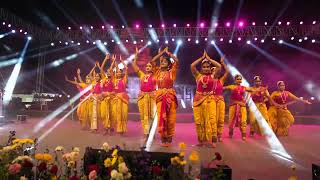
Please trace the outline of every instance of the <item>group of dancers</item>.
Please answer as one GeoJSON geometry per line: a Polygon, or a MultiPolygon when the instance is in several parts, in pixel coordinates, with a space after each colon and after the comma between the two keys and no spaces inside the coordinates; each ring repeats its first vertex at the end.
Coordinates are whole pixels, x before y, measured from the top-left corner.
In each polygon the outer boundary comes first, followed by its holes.
{"type": "MultiPolygon", "coordinates": [[[[282,80],[277,82],[278,89],[270,95],[266,86],[262,86],[262,79],[259,75],[254,77],[254,87],[248,87],[242,86],[242,75],[236,75],[234,84],[225,86],[224,83],[229,74],[229,70],[223,58],[218,62],[210,58],[208,54],[204,51],[203,55],[191,64],[191,71],[196,81],[196,92],[193,101],[194,120],[198,137],[198,146],[211,147],[216,147],[216,142],[222,142],[222,133],[224,128],[225,112],[225,103],[223,95],[223,90],[230,90],[231,94],[229,108],[229,137],[232,138],[235,126],[239,126],[242,137],[242,140],[246,141],[247,111],[247,104],[246,92],[249,93],[256,107],[257,111],[250,111],[249,117],[250,123],[250,136],[254,136],[254,134],[264,135],[261,122],[258,123],[257,117],[262,116],[266,123],[274,132],[277,136],[287,136],[294,119],[287,106],[296,102],[302,102],[308,104],[312,104],[308,101],[297,97],[285,89],[285,84],[282,80]],[[201,64],[201,70],[197,70],[197,64],[201,64]],[[270,105],[269,110],[266,105],[267,101],[270,105]]],[[[82,94],[77,112],[82,128],[90,128],[92,132],[97,132],[98,126],[98,122],[103,124],[105,130],[105,134],[111,134],[115,131],[120,134],[124,134],[127,130],[128,105],[129,99],[126,89],[126,85],[128,80],[128,68],[126,63],[120,58],[120,62],[124,68],[119,68],[115,55],[111,56],[107,54],[101,65],[97,62],[94,67],[86,77],[85,82],[82,80],[80,69],[77,70],[77,77],[72,81],[66,77],[66,81],[76,85],[79,90],[82,94]],[[106,69],[107,61],[111,61],[110,67],[106,69]],[[99,68],[97,73],[95,68],[99,68]]],[[[166,147],[171,145],[175,130],[176,119],[177,101],[176,92],[173,87],[176,77],[179,61],[177,57],[166,48],[159,51],[145,67],[143,72],[136,64],[139,52],[137,48],[134,59],[131,63],[133,68],[140,80],[140,92],[137,101],[142,126],[145,140],[146,141],[149,135],[150,127],[157,112],[158,129],[161,139],[161,146],[166,147]]]]}

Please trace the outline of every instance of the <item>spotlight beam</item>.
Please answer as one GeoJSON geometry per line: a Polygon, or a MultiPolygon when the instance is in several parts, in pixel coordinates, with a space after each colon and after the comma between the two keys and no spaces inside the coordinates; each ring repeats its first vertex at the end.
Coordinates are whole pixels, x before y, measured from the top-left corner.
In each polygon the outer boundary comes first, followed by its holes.
{"type": "Polygon", "coordinates": [[[201,0],[198,0],[197,3],[197,21],[196,36],[197,41],[199,37],[199,30],[198,26],[200,23],[201,9],[201,0]]]}
{"type": "Polygon", "coordinates": [[[297,46],[288,42],[284,41],[282,41],[282,45],[283,44],[287,46],[295,49],[305,53],[311,55],[315,57],[320,58],[320,54],[304,48],[300,47],[297,46]]]}
{"type": "MultiPolygon", "coordinates": [[[[161,5],[160,0],[157,0],[157,4],[158,10],[160,17],[161,23],[164,23],[164,18],[163,17],[161,5]]],[[[164,33],[165,40],[167,40],[166,32],[162,27],[162,29],[164,33]]]]}
{"type": "Polygon", "coordinates": [[[235,30],[237,26],[237,23],[241,9],[243,4],[243,0],[240,0],[238,5],[235,19],[235,23],[234,23],[232,32],[230,40],[231,39],[233,39],[233,37],[235,30]]]}

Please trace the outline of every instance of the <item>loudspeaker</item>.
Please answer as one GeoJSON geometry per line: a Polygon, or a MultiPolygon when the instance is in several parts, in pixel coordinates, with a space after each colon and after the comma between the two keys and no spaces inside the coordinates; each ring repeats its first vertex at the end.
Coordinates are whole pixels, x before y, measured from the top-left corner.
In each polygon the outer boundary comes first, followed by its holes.
{"type": "Polygon", "coordinates": [[[315,164],[312,164],[312,180],[320,180],[320,166],[315,164]]]}

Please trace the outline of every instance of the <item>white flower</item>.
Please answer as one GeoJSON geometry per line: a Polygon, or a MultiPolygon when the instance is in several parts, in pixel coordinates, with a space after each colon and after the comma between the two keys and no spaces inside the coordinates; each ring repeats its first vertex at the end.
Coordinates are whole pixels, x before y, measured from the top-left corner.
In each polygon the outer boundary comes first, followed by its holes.
{"type": "Polygon", "coordinates": [[[130,179],[132,176],[130,172],[128,172],[124,177],[124,179],[130,179]]]}
{"type": "Polygon", "coordinates": [[[104,144],[103,142],[102,149],[104,149],[106,151],[110,150],[110,148],[109,144],[105,142],[104,144]]]}
{"type": "Polygon", "coordinates": [[[64,149],[64,147],[62,146],[57,146],[55,149],[55,151],[63,151],[64,149]]]}
{"type": "Polygon", "coordinates": [[[79,152],[71,152],[70,155],[72,161],[77,161],[79,157],[79,152]]]}
{"type": "Polygon", "coordinates": [[[114,169],[114,170],[111,171],[111,177],[112,179],[116,179],[118,172],[118,171],[114,169]]]}
{"type": "Polygon", "coordinates": [[[116,179],[117,180],[124,180],[123,174],[122,173],[118,173],[116,179]]]}
{"type": "Polygon", "coordinates": [[[80,148],[76,147],[75,147],[71,150],[74,152],[80,152],[80,148]]]}
{"type": "Polygon", "coordinates": [[[120,163],[118,167],[119,171],[119,172],[124,174],[128,173],[129,170],[124,162],[122,163],[120,163]]]}

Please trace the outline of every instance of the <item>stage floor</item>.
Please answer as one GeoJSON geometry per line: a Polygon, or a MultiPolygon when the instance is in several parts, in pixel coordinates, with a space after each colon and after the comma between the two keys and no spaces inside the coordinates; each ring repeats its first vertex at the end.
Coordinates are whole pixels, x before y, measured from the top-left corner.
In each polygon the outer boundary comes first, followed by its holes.
{"type": "MultiPolygon", "coordinates": [[[[290,166],[294,164],[297,168],[296,173],[299,179],[307,180],[311,178],[311,163],[320,164],[320,160],[319,156],[320,148],[319,142],[320,136],[320,125],[307,125],[299,124],[291,127],[289,137],[284,137],[278,138],[288,153],[292,158],[292,162],[281,158],[272,153],[269,145],[265,138],[260,137],[250,138],[248,137],[245,143],[240,138],[240,134],[238,129],[235,130],[235,135],[233,139],[227,138],[227,129],[224,133],[224,139],[223,143],[218,143],[217,148],[213,149],[199,148],[194,146],[197,142],[195,127],[193,123],[177,123],[173,146],[169,148],[162,148],[159,144],[159,138],[156,137],[151,147],[151,151],[174,152],[179,152],[178,142],[185,142],[187,145],[187,155],[192,150],[197,150],[201,155],[201,159],[210,159],[215,152],[221,153],[227,165],[231,167],[233,171],[233,179],[238,180],[256,179],[260,180],[281,179],[287,179],[292,173],[290,166]]],[[[80,130],[80,124],[76,121],[66,119],[42,140],[39,145],[39,150],[43,151],[47,148],[52,150],[59,145],[63,146],[69,150],[74,146],[81,147],[82,154],[86,146],[90,146],[94,148],[100,148],[103,143],[107,142],[111,145],[118,144],[128,150],[138,150],[142,142],[142,131],[140,122],[136,121],[128,121],[128,132],[123,138],[118,135],[108,136],[103,136],[102,130],[97,134],[93,134],[88,131],[80,130]]],[[[39,131],[33,134],[33,129],[36,124],[40,122],[41,118],[31,118],[25,123],[11,123],[0,126],[1,145],[5,142],[10,130],[16,130],[18,138],[23,137],[28,137],[33,138],[40,137],[60,119],[54,119],[39,131]]]]}

